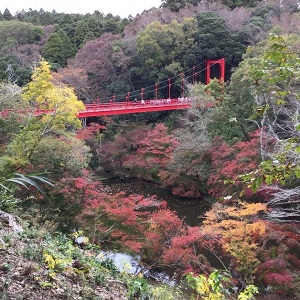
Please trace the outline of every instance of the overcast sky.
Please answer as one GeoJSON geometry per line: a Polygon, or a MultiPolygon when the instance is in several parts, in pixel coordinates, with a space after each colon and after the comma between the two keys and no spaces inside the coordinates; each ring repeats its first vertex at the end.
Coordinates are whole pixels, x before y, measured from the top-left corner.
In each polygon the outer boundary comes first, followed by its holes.
{"type": "Polygon", "coordinates": [[[38,10],[42,8],[46,11],[52,11],[54,8],[56,12],[73,13],[79,13],[83,14],[88,13],[92,13],[96,10],[98,10],[106,15],[106,14],[110,13],[114,15],[118,15],[123,18],[124,17],[128,17],[130,13],[133,17],[137,14],[149,9],[153,7],[157,7],[161,4],[161,0],[47,0],[0,0],[0,11],[3,13],[6,7],[14,15],[16,11],[19,11],[23,9],[28,12],[29,8],[38,10]]]}

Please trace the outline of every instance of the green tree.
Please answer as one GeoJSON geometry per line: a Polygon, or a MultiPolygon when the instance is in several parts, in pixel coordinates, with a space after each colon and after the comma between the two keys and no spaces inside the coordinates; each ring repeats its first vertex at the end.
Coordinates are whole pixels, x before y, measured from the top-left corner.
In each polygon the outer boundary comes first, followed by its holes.
{"type": "MultiPolygon", "coordinates": [[[[161,8],[162,7],[164,7],[176,12],[187,5],[191,5],[195,6],[203,1],[199,0],[162,0],[161,8]]],[[[262,0],[213,0],[210,2],[220,2],[232,9],[239,7],[255,7],[262,0]]]]}
{"type": "Polygon", "coordinates": [[[93,32],[89,31],[90,32],[86,32],[88,33],[86,34],[82,43],[83,45],[87,43],[87,42],[95,39],[95,34],[94,36],[93,32]]]}
{"type": "Polygon", "coordinates": [[[45,11],[41,8],[39,11],[39,16],[40,24],[45,26],[49,24],[53,23],[53,19],[51,13],[47,11],[45,11]]]}
{"type": "Polygon", "coordinates": [[[41,59],[32,76],[32,80],[28,85],[24,87],[22,97],[24,101],[32,104],[34,110],[37,108],[46,110],[52,113],[47,113],[34,117],[35,116],[30,116],[23,130],[14,140],[7,149],[8,155],[20,161],[29,162],[34,151],[44,137],[52,133],[72,127],[77,128],[81,127],[80,122],[76,115],[79,111],[84,109],[83,103],[79,101],[71,88],[62,85],[56,86],[51,82],[52,78],[50,71],[50,66],[47,61],[41,59]]]}
{"type": "Polygon", "coordinates": [[[61,67],[61,56],[62,58],[61,52],[63,48],[62,41],[58,34],[54,32],[49,37],[43,48],[43,53],[46,60],[53,65],[56,64],[61,67]]]}
{"type": "Polygon", "coordinates": [[[13,17],[9,10],[6,8],[3,13],[3,19],[7,21],[9,21],[13,19],[13,17]]]}
{"type": "Polygon", "coordinates": [[[48,39],[43,48],[43,51],[45,59],[51,63],[53,69],[53,64],[58,66],[56,67],[65,67],[67,64],[67,60],[75,55],[76,51],[75,47],[72,44],[69,38],[65,32],[62,29],[58,28],[55,32],[50,35],[48,39]]]}
{"type": "Polygon", "coordinates": [[[76,22],[72,16],[73,15],[67,14],[65,15],[64,15],[62,19],[61,19],[59,23],[59,27],[66,33],[75,48],[75,32],[76,22]]]}
{"type": "Polygon", "coordinates": [[[262,186],[269,185],[271,190],[273,185],[281,185],[281,189],[276,188],[268,205],[275,208],[269,212],[269,218],[282,221],[289,221],[298,220],[298,208],[296,199],[298,199],[298,188],[300,180],[300,169],[299,164],[300,160],[299,137],[299,96],[298,89],[300,78],[300,56],[297,52],[299,41],[299,37],[295,35],[283,36],[279,36],[275,34],[271,34],[256,63],[251,65],[249,76],[252,82],[251,88],[251,92],[255,101],[255,110],[252,118],[256,123],[260,131],[261,139],[261,153],[264,160],[256,171],[243,176],[244,180],[252,185],[253,189],[256,191],[262,186]],[[288,202],[288,209],[286,206],[288,202]]]}
{"type": "Polygon", "coordinates": [[[162,24],[157,21],[153,22],[138,34],[136,41],[137,45],[137,53],[140,64],[140,75],[151,84],[158,79],[166,79],[168,76],[173,77],[183,71],[184,55],[190,49],[194,43],[194,35],[196,31],[196,24],[194,18],[186,18],[180,23],[174,20],[169,24],[162,24]]]}
{"type": "Polygon", "coordinates": [[[113,16],[113,15],[109,13],[103,19],[101,23],[102,28],[103,32],[109,32],[115,34],[120,34],[122,33],[124,28],[128,23],[127,19],[122,19],[118,16],[113,16]]]}
{"type": "Polygon", "coordinates": [[[84,21],[80,21],[76,23],[74,39],[75,43],[78,48],[82,47],[83,43],[84,40],[89,31],[90,31],[88,26],[86,22],[84,21]]]}
{"type": "MultiPolygon", "coordinates": [[[[5,154],[6,145],[13,141],[13,137],[19,133],[21,129],[22,119],[16,111],[15,113],[11,113],[4,117],[6,115],[0,117],[0,157],[5,154]]],[[[24,107],[21,106],[21,88],[14,84],[10,83],[6,83],[2,82],[0,85],[0,111],[4,113],[6,109],[12,109],[17,110],[24,107]]]]}
{"type": "Polygon", "coordinates": [[[45,169],[51,173],[51,178],[59,178],[65,174],[76,176],[81,173],[82,169],[87,168],[90,158],[90,148],[81,140],[76,138],[73,133],[65,133],[61,132],[59,135],[53,134],[46,135],[39,143],[32,154],[31,160],[34,170],[42,171],[45,169]],[[43,166],[43,170],[39,170],[40,166],[43,166]]]}
{"type": "Polygon", "coordinates": [[[13,53],[13,49],[18,45],[16,38],[11,37],[9,38],[8,38],[3,46],[0,50],[0,78],[5,81],[8,80],[13,81],[15,78],[15,72],[18,66],[17,65],[17,61],[12,53],[13,53]]]}
{"type": "Polygon", "coordinates": [[[94,16],[91,16],[87,21],[87,26],[88,24],[89,31],[93,33],[95,37],[99,37],[101,33],[101,24],[99,20],[99,19],[94,16]]]}
{"type": "Polygon", "coordinates": [[[174,12],[178,12],[181,8],[185,7],[189,1],[185,0],[162,0],[161,8],[162,7],[167,8],[174,12]]]}
{"type": "Polygon", "coordinates": [[[258,128],[251,118],[253,113],[254,101],[250,87],[252,83],[249,77],[250,66],[258,61],[256,58],[245,58],[239,65],[232,75],[229,85],[225,87],[221,105],[216,109],[209,125],[209,133],[211,137],[222,136],[227,143],[231,144],[243,140],[249,140],[249,132],[252,132],[258,128]]]}
{"type": "Polygon", "coordinates": [[[70,58],[74,57],[76,53],[76,49],[72,43],[70,39],[64,30],[63,30],[59,28],[56,31],[56,32],[60,38],[62,43],[61,42],[62,47],[61,52],[61,63],[60,61],[61,66],[65,67],[67,64],[67,60],[70,58]]]}
{"type": "Polygon", "coordinates": [[[221,2],[230,8],[233,9],[237,7],[254,7],[262,0],[221,0],[221,2]]]}
{"type": "Polygon", "coordinates": [[[8,38],[13,38],[17,41],[19,45],[26,44],[34,43],[36,41],[40,40],[40,39],[43,34],[43,30],[39,26],[35,26],[32,24],[15,20],[11,20],[13,21],[4,21],[0,22],[0,48],[2,48],[5,44],[8,38]]]}
{"type": "Polygon", "coordinates": [[[241,61],[242,55],[246,49],[246,45],[241,43],[240,38],[238,34],[229,30],[226,26],[224,21],[217,13],[213,12],[205,12],[197,15],[197,20],[198,30],[195,39],[196,42],[191,51],[197,59],[201,61],[207,59],[214,59],[225,58],[226,61],[234,65],[241,61]]]}
{"type": "Polygon", "coordinates": [[[263,6],[255,8],[252,12],[251,16],[247,23],[244,24],[243,28],[241,28],[240,35],[243,40],[244,38],[246,43],[247,42],[251,44],[257,44],[258,42],[266,39],[267,33],[271,28],[270,20],[270,16],[276,14],[276,11],[274,7],[270,6],[263,6]]]}

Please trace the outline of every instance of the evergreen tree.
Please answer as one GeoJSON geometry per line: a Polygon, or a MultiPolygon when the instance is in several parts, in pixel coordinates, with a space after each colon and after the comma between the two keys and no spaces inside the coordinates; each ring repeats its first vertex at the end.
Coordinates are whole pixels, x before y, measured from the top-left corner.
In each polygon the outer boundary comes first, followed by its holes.
{"type": "Polygon", "coordinates": [[[69,38],[71,42],[74,46],[75,48],[75,36],[76,32],[75,27],[76,29],[76,23],[74,19],[71,14],[67,14],[63,16],[59,23],[59,27],[66,33],[69,38]]]}
{"type": "Polygon", "coordinates": [[[95,35],[93,36],[100,36],[101,30],[101,25],[99,21],[95,16],[91,16],[88,20],[87,22],[89,30],[95,35]]]}
{"type": "Polygon", "coordinates": [[[95,38],[95,34],[94,36],[93,32],[89,31],[90,32],[87,32],[82,43],[83,46],[86,42],[87,42],[91,40],[94,40],[95,38]]]}
{"type": "Polygon", "coordinates": [[[75,43],[78,48],[82,46],[84,40],[86,35],[89,31],[89,28],[86,22],[84,21],[78,21],[75,28],[75,35],[74,37],[75,43]]]}
{"type": "Polygon", "coordinates": [[[53,32],[49,37],[43,48],[43,51],[45,59],[51,64],[59,64],[61,67],[62,63],[62,54],[61,52],[63,48],[63,43],[60,37],[57,33],[53,32]]]}
{"type": "MultiPolygon", "coordinates": [[[[197,18],[198,31],[195,35],[195,43],[190,49],[186,51],[186,55],[182,58],[186,60],[185,65],[196,64],[207,59],[216,59],[225,58],[226,62],[236,67],[242,58],[242,55],[246,49],[246,46],[241,39],[239,34],[231,31],[227,28],[224,20],[215,12],[206,12],[198,15],[197,18]]],[[[230,75],[227,70],[226,77],[230,75]]],[[[215,74],[211,74],[215,77],[219,77],[215,74]]],[[[218,71],[212,69],[213,73],[218,71]]]]}
{"type": "Polygon", "coordinates": [[[53,23],[53,21],[54,21],[50,12],[45,11],[42,9],[40,9],[39,12],[40,17],[39,18],[42,26],[43,25],[47,25],[53,23]]]}
{"type": "Polygon", "coordinates": [[[60,37],[61,41],[61,59],[60,63],[63,67],[67,65],[67,60],[70,58],[74,57],[76,53],[76,49],[69,38],[67,34],[62,29],[58,28],[58,29],[56,32],[59,37],[60,37]]]}
{"type": "Polygon", "coordinates": [[[7,21],[9,21],[13,19],[13,17],[9,10],[6,8],[4,11],[3,15],[3,19],[7,21]]]}

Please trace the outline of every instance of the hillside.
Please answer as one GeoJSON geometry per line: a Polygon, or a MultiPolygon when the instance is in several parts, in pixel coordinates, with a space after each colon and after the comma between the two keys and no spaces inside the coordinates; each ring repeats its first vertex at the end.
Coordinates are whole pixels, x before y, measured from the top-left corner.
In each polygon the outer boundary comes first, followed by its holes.
{"type": "Polygon", "coordinates": [[[128,20],[98,12],[84,15],[38,11],[20,12],[13,17],[6,10],[0,17],[0,289],[1,299],[182,299],[186,298],[228,300],[245,299],[300,299],[300,188],[300,104],[300,21],[299,8],[294,1],[223,1],[165,0],[160,8],[154,8],[128,20]],[[79,114],[87,103],[104,103],[109,108],[114,107],[113,102],[141,103],[145,100],[152,106],[169,105],[164,100],[170,97],[190,102],[187,109],[83,118],[79,114]],[[119,269],[110,258],[102,258],[105,250],[136,257],[143,271],[133,275],[119,269]],[[174,286],[154,281],[153,272],[166,273],[179,284],[174,286]],[[194,223],[188,223],[184,208],[190,201],[194,207],[194,223]],[[158,195],[159,188],[172,195],[168,201],[158,195]],[[220,74],[223,70],[215,60],[225,61],[225,80],[220,74]],[[109,178],[122,183],[115,189],[109,186],[109,178]],[[179,204],[174,210],[169,203],[176,200],[179,204]]]}

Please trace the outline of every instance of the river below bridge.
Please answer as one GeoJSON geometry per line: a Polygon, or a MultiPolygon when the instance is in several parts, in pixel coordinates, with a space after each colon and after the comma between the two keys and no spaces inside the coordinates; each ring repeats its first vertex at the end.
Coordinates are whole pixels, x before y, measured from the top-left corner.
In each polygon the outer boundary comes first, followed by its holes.
{"type": "MultiPolygon", "coordinates": [[[[108,193],[114,193],[123,192],[127,195],[134,194],[138,194],[147,197],[155,195],[158,201],[166,201],[169,209],[176,212],[179,217],[189,226],[197,226],[202,222],[204,214],[211,206],[212,201],[208,198],[183,198],[172,194],[170,190],[161,188],[159,184],[134,178],[126,178],[122,180],[117,178],[102,180],[100,180],[108,193]]],[[[169,284],[173,286],[177,284],[172,277],[175,275],[164,270],[154,269],[148,268],[140,264],[140,256],[132,256],[126,253],[103,251],[103,259],[111,258],[118,270],[122,271],[125,265],[128,273],[133,274],[143,274],[144,277],[157,282],[169,284]]],[[[190,299],[190,293],[185,292],[182,299],[190,299]]]]}
{"type": "Polygon", "coordinates": [[[133,194],[138,194],[147,197],[154,195],[156,195],[157,199],[161,201],[165,200],[168,204],[168,206],[172,211],[176,211],[178,216],[185,221],[186,224],[190,226],[197,226],[201,221],[202,223],[204,213],[209,209],[211,205],[209,199],[210,198],[182,198],[178,196],[173,195],[170,190],[164,189],[160,187],[160,185],[155,183],[133,178],[129,178],[122,180],[114,178],[115,179],[111,179],[103,181],[103,185],[108,187],[112,193],[115,193],[123,191],[128,195],[133,194]]]}

